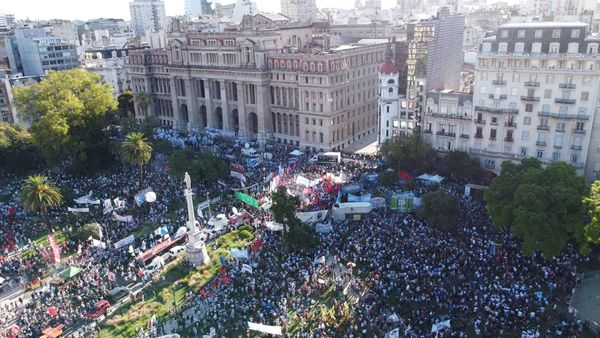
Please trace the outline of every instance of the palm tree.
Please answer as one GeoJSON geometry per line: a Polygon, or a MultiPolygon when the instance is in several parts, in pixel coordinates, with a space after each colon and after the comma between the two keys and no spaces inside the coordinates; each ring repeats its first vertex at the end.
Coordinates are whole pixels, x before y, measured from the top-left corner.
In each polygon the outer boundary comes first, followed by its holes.
{"type": "Polygon", "coordinates": [[[49,210],[60,206],[63,202],[63,197],[59,187],[57,187],[53,181],[49,180],[46,176],[37,175],[35,176],[30,176],[22,182],[20,193],[20,201],[24,208],[32,212],[41,212],[45,213],[49,210]]]}
{"type": "Polygon", "coordinates": [[[140,187],[142,186],[143,178],[143,165],[151,159],[152,151],[152,147],[142,132],[134,132],[127,135],[125,140],[121,143],[121,151],[124,161],[132,165],[138,165],[140,170],[140,187]]]}
{"type": "Polygon", "coordinates": [[[136,94],[136,98],[138,102],[138,105],[142,111],[144,116],[146,116],[146,111],[150,103],[150,95],[146,92],[143,91],[136,94]]]}

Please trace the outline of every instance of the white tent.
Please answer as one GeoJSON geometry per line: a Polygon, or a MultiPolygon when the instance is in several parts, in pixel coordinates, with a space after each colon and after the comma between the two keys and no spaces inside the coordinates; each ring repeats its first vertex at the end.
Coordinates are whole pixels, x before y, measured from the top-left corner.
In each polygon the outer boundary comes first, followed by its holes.
{"type": "Polygon", "coordinates": [[[431,181],[438,184],[442,182],[444,179],[445,178],[438,175],[435,175],[431,177],[431,181]]]}
{"type": "Polygon", "coordinates": [[[444,177],[440,176],[436,174],[436,175],[423,174],[418,177],[419,180],[425,181],[429,183],[440,184],[444,179],[444,177]]]}
{"type": "Polygon", "coordinates": [[[304,153],[296,149],[296,150],[293,151],[289,154],[296,157],[303,155],[304,153]]]}

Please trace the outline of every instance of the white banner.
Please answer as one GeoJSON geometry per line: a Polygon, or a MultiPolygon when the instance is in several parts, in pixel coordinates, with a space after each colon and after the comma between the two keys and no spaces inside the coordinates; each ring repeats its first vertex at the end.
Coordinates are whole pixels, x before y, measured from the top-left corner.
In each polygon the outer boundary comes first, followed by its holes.
{"type": "Polygon", "coordinates": [[[113,209],[112,203],[110,199],[105,199],[103,203],[103,212],[105,215],[110,213],[114,210],[113,209]]]}
{"type": "Polygon", "coordinates": [[[325,264],[326,262],[326,260],[325,256],[319,256],[321,257],[317,257],[314,261],[313,264],[316,265],[321,264],[325,264]]]}
{"type": "Polygon", "coordinates": [[[100,240],[92,239],[92,246],[104,249],[106,249],[106,244],[100,240]]]}
{"type": "Polygon", "coordinates": [[[328,213],[328,210],[318,210],[320,211],[304,212],[298,212],[296,213],[296,217],[301,221],[305,223],[309,223],[322,222],[326,217],[328,213]]]}
{"type": "Polygon", "coordinates": [[[89,212],[89,208],[74,208],[68,207],[68,211],[70,212],[79,213],[85,213],[89,212]]]}
{"type": "Polygon", "coordinates": [[[76,204],[89,204],[98,205],[101,203],[100,200],[93,200],[92,197],[92,192],[91,190],[88,194],[74,200],[76,204]]]}
{"type": "Polygon", "coordinates": [[[256,323],[248,322],[248,326],[250,330],[257,331],[264,333],[275,335],[282,335],[282,330],[281,326],[270,326],[262,324],[256,323]]]}
{"type": "Polygon", "coordinates": [[[124,216],[120,215],[115,212],[113,212],[112,217],[113,215],[113,220],[115,220],[121,222],[132,223],[134,220],[132,215],[128,215],[124,216]]]}
{"type": "Polygon", "coordinates": [[[117,249],[126,246],[133,243],[135,238],[133,234],[120,240],[114,244],[116,250],[117,249]]]}
{"type": "Polygon", "coordinates": [[[318,233],[330,233],[333,229],[332,224],[330,223],[317,223],[315,226],[315,231],[318,233]]]}
{"type": "Polygon", "coordinates": [[[240,271],[245,272],[247,272],[251,274],[253,273],[253,270],[251,266],[247,264],[243,264],[242,266],[242,270],[240,271]]]}
{"type": "Polygon", "coordinates": [[[431,333],[435,333],[444,329],[445,328],[449,328],[451,327],[450,322],[450,320],[444,320],[446,321],[441,321],[433,324],[432,326],[431,333]]]}
{"type": "Polygon", "coordinates": [[[388,337],[391,338],[399,338],[399,328],[397,328],[389,332],[388,337]]]}
{"type": "Polygon", "coordinates": [[[243,174],[236,171],[230,171],[230,176],[236,178],[242,182],[244,183],[246,182],[246,178],[243,174]]]}
{"type": "Polygon", "coordinates": [[[249,257],[248,252],[245,250],[239,249],[235,249],[235,248],[230,250],[232,256],[239,259],[239,258],[248,259],[249,257]]]}
{"type": "Polygon", "coordinates": [[[310,186],[310,181],[306,178],[300,175],[299,174],[296,178],[295,183],[299,185],[307,187],[310,186]]]}
{"type": "Polygon", "coordinates": [[[126,200],[122,200],[119,198],[115,198],[113,201],[115,210],[117,210],[124,209],[126,205],[126,200]]]}
{"type": "Polygon", "coordinates": [[[268,220],[265,224],[268,229],[272,231],[282,231],[284,227],[283,224],[275,222],[269,221],[268,220]]]}

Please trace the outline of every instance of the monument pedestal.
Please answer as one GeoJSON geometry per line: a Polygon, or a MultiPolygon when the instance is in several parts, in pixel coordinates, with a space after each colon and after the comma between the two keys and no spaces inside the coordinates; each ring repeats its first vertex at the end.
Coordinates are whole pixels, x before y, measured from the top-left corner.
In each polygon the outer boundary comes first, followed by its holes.
{"type": "Polygon", "coordinates": [[[185,249],[188,256],[189,262],[195,267],[199,267],[209,263],[210,259],[206,249],[204,241],[200,237],[200,231],[196,231],[196,233],[190,235],[185,249]]]}

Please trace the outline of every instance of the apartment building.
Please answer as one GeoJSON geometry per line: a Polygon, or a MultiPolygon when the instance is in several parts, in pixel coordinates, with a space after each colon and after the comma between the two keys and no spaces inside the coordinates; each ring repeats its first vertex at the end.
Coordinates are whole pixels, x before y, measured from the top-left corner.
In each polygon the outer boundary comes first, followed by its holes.
{"type": "Polygon", "coordinates": [[[316,51],[311,48],[313,25],[287,25],[276,30],[247,30],[221,33],[199,32],[171,33],[167,49],[132,52],[129,56],[128,73],[131,88],[135,93],[146,92],[152,97],[148,105],[136,101],[136,110],[140,119],[152,114],[158,117],[162,125],[198,131],[208,127],[236,134],[239,139],[264,141],[269,140],[316,150],[339,150],[377,130],[377,89],[378,67],[383,59],[385,44],[368,45],[354,44],[316,51]]]}
{"type": "Polygon", "coordinates": [[[431,144],[434,149],[443,152],[455,150],[469,151],[473,128],[473,110],[472,95],[468,93],[463,93],[450,90],[441,90],[439,91],[432,91],[427,94],[426,104],[423,114],[423,139],[431,144]]]}
{"type": "Polygon", "coordinates": [[[597,131],[600,124],[597,117],[598,99],[600,84],[600,59],[597,54],[600,40],[589,35],[588,25],[580,22],[537,22],[533,23],[511,23],[500,26],[496,35],[485,39],[481,45],[475,69],[474,90],[473,96],[474,108],[473,118],[474,128],[471,139],[470,152],[479,157],[486,168],[498,173],[503,160],[517,161],[525,157],[536,157],[546,164],[558,161],[564,161],[573,165],[579,174],[591,179],[600,168],[600,136],[597,131]]]}

